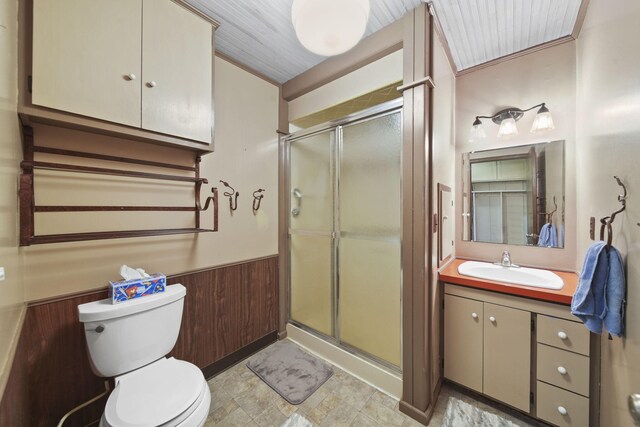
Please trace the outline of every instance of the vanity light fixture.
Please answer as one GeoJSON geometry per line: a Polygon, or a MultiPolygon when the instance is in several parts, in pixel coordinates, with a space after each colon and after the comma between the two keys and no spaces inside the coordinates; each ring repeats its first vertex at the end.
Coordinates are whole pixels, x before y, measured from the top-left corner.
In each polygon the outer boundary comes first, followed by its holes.
{"type": "Polygon", "coordinates": [[[474,142],[487,137],[481,119],[490,119],[500,126],[497,137],[501,138],[517,135],[518,131],[516,123],[524,114],[524,113],[539,107],[539,109],[535,118],[530,132],[535,133],[555,129],[552,117],[544,102],[524,110],[518,108],[512,107],[502,110],[491,116],[476,116],[475,120],[470,131],[469,142],[474,142]]]}
{"type": "Polygon", "coordinates": [[[293,0],[291,13],[292,21],[297,37],[304,47],[314,53],[324,56],[333,56],[346,52],[355,46],[364,34],[368,20],[370,7],[369,0],[293,0]]]}

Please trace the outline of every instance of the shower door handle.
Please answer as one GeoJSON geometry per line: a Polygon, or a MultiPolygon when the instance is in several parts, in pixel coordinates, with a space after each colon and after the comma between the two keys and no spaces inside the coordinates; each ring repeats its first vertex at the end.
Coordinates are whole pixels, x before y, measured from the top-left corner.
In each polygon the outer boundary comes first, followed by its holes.
{"type": "Polygon", "coordinates": [[[301,210],[302,198],[302,194],[299,189],[295,188],[291,191],[293,196],[296,201],[296,207],[294,207],[291,211],[292,216],[296,217],[300,214],[301,210]]]}

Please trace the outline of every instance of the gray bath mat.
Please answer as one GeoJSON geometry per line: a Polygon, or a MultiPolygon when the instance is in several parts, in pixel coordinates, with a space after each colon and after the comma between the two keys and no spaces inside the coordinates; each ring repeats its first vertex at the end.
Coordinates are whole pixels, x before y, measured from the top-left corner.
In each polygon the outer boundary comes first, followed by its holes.
{"type": "Polygon", "coordinates": [[[442,425],[444,427],[518,427],[518,425],[496,414],[489,413],[460,400],[450,397],[448,401],[445,414],[442,425]]]}
{"type": "Polygon", "coordinates": [[[247,367],[292,405],[297,405],[303,402],[331,377],[333,371],[330,365],[305,352],[295,344],[287,340],[283,340],[274,344],[255,356],[247,363],[247,367]]]}

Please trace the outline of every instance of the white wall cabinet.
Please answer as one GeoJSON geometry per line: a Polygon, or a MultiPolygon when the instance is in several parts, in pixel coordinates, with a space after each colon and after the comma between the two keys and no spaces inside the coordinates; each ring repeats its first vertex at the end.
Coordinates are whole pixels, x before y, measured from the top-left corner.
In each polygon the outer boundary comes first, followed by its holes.
{"type": "Polygon", "coordinates": [[[34,0],[33,9],[32,104],[210,144],[212,138],[213,108],[212,84],[213,68],[213,28],[211,24],[170,0],[111,0],[106,3],[82,0],[34,0]]]}

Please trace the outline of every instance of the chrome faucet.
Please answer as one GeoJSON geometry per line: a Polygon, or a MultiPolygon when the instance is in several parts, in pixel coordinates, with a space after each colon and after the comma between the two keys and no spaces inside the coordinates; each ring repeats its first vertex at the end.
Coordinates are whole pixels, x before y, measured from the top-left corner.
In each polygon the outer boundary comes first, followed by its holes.
{"type": "Polygon", "coordinates": [[[512,263],[511,262],[510,253],[507,251],[509,250],[504,250],[502,256],[501,266],[510,267],[512,263]]]}
{"type": "Polygon", "coordinates": [[[519,268],[519,266],[511,262],[511,259],[509,251],[505,249],[502,254],[502,258],[501,262],[498,262],[494,264],[500,265],[504,267],[517,268],[519,268]]]}

